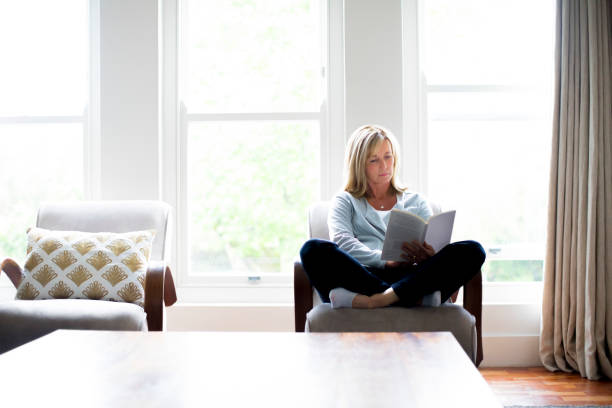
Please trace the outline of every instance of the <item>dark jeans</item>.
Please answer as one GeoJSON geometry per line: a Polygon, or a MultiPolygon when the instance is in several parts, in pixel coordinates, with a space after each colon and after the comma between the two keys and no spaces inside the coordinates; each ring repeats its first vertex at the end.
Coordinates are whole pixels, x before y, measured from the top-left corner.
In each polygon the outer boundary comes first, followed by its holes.
{"type": "Polygon", "coordinates": [[[449,244],[433,256],[415,266],[382,269],[365,267],[349,254],[342,250],[333,242],[317,239],[311,239],[304,244],[300,252],[301,261],[310,282],[324,302],[329,302],[329,291],[340,286],[352,292],[370,296],[392,287],[399,298],[398,305],[409,306],[417,304],[423,296],[440,290],[442,302],[446,301],[452,294],[469,281],[478,273],[485,259],[485,251],[479,243],[474,241],[462,241],[449,244]]]}

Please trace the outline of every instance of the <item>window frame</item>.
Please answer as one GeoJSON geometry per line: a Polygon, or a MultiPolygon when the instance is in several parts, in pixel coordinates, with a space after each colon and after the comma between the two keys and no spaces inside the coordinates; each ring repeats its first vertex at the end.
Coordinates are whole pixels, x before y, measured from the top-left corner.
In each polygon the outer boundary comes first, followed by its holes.
{"type": "Polygon", "coordinates": [[[180,97],[183,85],[180,81],[182,56],[180,46],[182,34],[180,24],[181,14],[185,12],[185,2],[181,0],[169,0],[162,3],[162,124],[162,176],[162,199],[176,208],[172,263],[175,267],[178,292],[184,302],[229,303],[263,303],[288,304],[293,302],[293,274],[276,273],[247,275],[238,273],[209,273],[196,276],[189,274],[190,262],[189,256],[187,178],[187,128],[189,123],[213,122],[266,121],[319,122],[320,152],[320,187],[319,196],[323,199],[330,199],[340,181],[336,158],[338,151],[344,152],[344,82],[342,29],[343,25],[343,3],[329,0],[320,0],[321,44],[321,64],[323,87],[320,111],[296,112],[195,113],[188,113],[180,97]],[[329,135],[338,135],[334,139],[329,135]]]}
{"type": "MultiPolygon", "coordinates": [[[[424,70],[424,13],[426,0],[402,0],[403,54],[404,72],[404,106],[414,108],[404,110],[404,144],[410,153],[408,159],[412,162],[411,167],[403,170],[416,174],[405,173],[405,178],[420,191],[428,195],[428,124],[429,120],[427,108],[428,104],[428,95],[433,92],[513,92],[544,88],[533,86],[517,86],[492,84],[462,85],[452,84],[438,85],[428,84],[424,70]],[[414,26],[413,30],[405,29],[414,26]]],[[[541,303],[543,281],[525,282],[486,282],[483,276],[483,304],[526,304],[541,303]]],[[[510,115],[501,117],[493,115],[482,115],[469,120],[534,119],[530,116],[510,115]]],[[[487,254],[490,259],[504,259],[494,256],[487,254]]]]}

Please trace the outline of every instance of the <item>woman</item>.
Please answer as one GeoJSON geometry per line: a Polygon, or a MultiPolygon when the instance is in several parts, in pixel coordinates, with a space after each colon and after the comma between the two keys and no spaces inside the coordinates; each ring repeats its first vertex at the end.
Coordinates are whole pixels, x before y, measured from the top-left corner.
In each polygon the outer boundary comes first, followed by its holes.
{"type": "Polygon", "coordinates": [[[347,146],[345,159],[347,176],[345,188],[332,201],[328,217],[330,235],[333,242],[315,239],[306,242],[300,252],[302,263],[311,282],[324,302],[332,302],[332,307],[375,308],[396,304],[404,306],[425,305],[435,306],[445,301],[478,273],[485,259],[485,253],[481,245],[474,241],[465,241],[449,244],[437,253],[429,244],[415,241],[402,243],[404,262],[381,261],[381,252],[390,211],[394,208],[407,210],[425,219],[432,215],[432,211],[424,198],[399,186],[397,178],[398,164],[398,145],[392,133],[380,126],[366,125],[357,129],[351,136],[347,146]]]}

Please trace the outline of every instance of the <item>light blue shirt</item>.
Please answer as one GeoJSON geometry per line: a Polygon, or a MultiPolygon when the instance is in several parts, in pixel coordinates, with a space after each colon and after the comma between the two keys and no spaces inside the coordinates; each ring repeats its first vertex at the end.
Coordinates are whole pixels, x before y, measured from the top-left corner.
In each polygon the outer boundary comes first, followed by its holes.
{"type": "MultiPolygon", "coordinates": [[[[367,202],[366,198],[356,198],[346,191],[342,191],[333,198],[328,215],[328,226],[331,240],[356,259],[362,264],[368,266],[383,268],[386,263],[380,259],[387,226],[389,214],[383,217],[367,202]]],[[[397,202],[393,208],[409,211],[427,220],[433,213],[427,201],[417,193],[405,192],[397,195],[397,202]]]]}

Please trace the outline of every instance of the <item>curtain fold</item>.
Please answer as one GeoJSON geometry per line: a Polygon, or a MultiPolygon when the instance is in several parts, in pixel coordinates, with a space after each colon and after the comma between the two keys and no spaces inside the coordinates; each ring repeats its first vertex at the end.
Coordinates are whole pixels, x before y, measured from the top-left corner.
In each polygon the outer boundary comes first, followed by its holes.
{"type": "Polygon", "coordinates": [[[543,363],[549,370],[578,371],[584,377],[595,380],[604,376],[612,379],[612,79],[612,0],[557,0],[555,66],[555,104],[554,108],[546,256],[545,261],[540,354],[543,363]]]}

